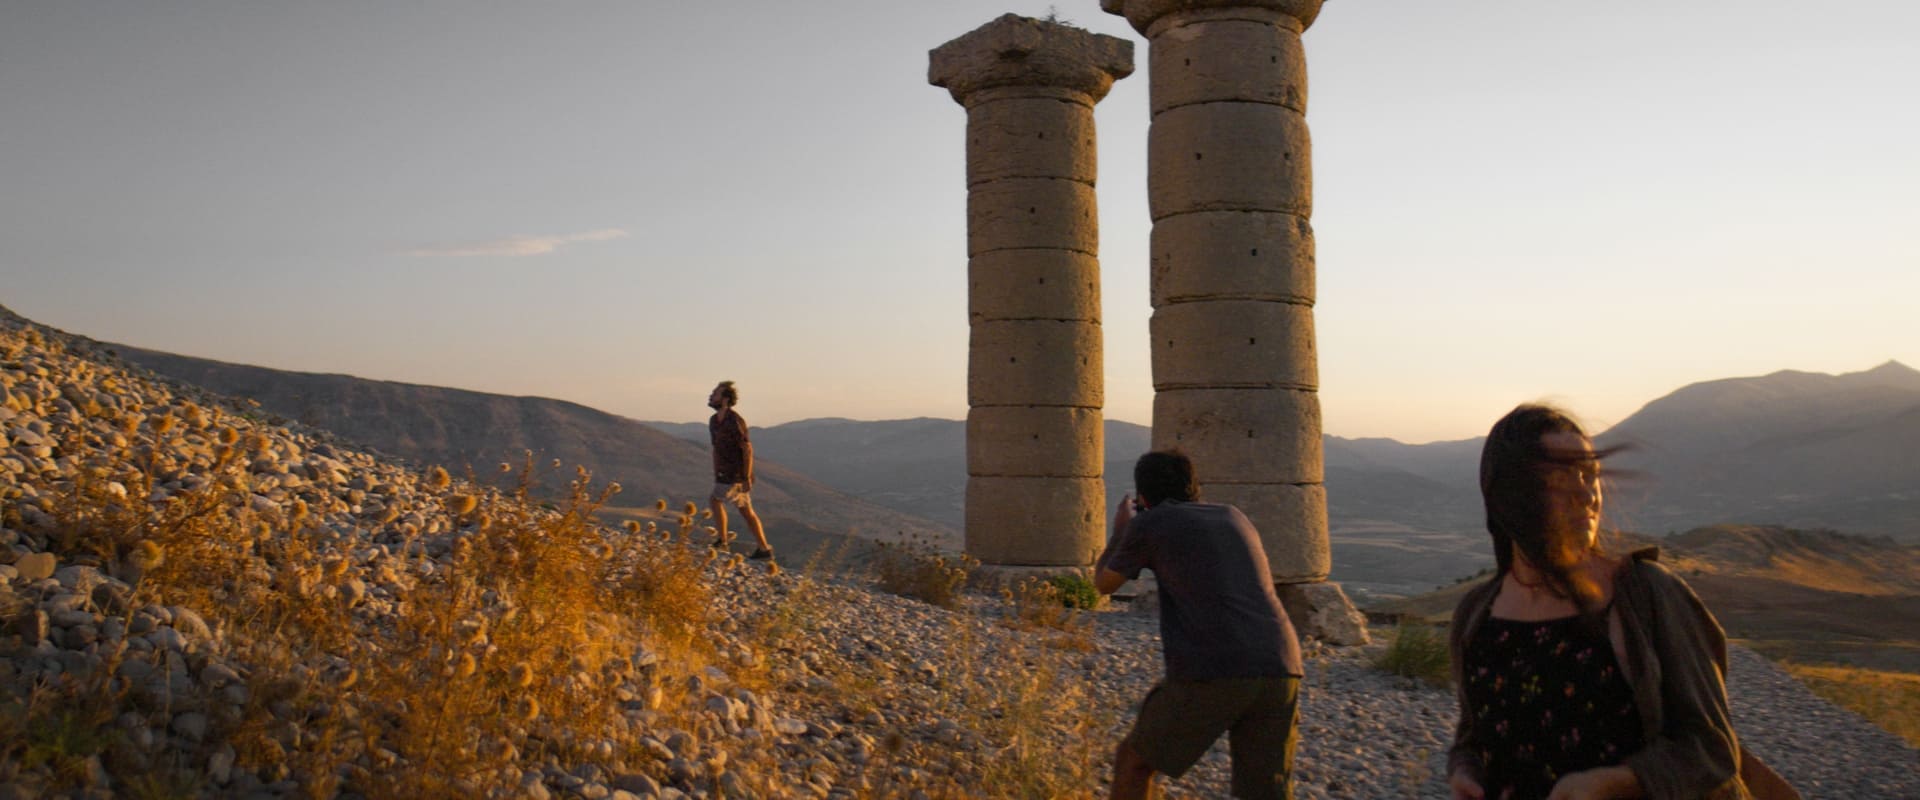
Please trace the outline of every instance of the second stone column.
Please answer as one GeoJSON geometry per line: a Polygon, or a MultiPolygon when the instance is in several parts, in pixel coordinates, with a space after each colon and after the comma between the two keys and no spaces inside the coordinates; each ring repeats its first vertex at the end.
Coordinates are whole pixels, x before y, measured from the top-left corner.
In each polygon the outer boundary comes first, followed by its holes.
{"type": "Polygon", "coordinates": [[[1092,563],[1104,541],[1102,346],[1093,106],[1132,68],[1132,43],[1063,25],[1007,14],[930,52],[929,81],[946,89],[967,110],[967,158],[970,352],[968,377],[966,550],[984,564],[1068,568],[1092,563]]]}
{"type": "Polygon", "coordinates": [[[1276,583],[1321,582],[1330,568],[1313,316],[1314,276],[1309,135],[1305,119],[1306,67],[1301,35],[1320,9],[1320,0],[1102,0],[1105,10],[1125,16],[1150,42],[1149,204],[1152,217],[1150,330],[1155,398],[1152,434],[1155,449],[1178,448],[1193,456],[1205,499],[1237,505],[1259,529],[1276,583]]]}

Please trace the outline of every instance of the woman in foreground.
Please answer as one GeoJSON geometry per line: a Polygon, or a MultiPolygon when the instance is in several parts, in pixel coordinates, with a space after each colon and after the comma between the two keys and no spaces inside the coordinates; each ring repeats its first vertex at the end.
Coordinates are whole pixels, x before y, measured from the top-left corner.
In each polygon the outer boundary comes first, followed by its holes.
{"type": "Polygon", "coordinates": [[[1524,404],[1494,424],[1484,446],[1479,477],[1497,564],[1493,578],[1464,597],[1456,608],[1449,637],[1460,715],[1449,757],[1449,781],[1455,800],[1584,800],[1588,798],[1745,798],[1751,796],[1741,780],[1741,750],[1730,721],[1724,682],[1726,647],[1722,629],[1683,580],[1658,563],[1656,547],[1617,557],[1603,552],[1597,540],[1601,507],[1600,455],[1577,423],[1555,408],[1524,404]]]}

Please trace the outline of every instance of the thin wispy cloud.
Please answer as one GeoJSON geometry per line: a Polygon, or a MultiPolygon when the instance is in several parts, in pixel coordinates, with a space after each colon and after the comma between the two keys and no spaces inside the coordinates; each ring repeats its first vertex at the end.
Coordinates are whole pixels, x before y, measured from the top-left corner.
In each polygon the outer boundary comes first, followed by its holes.
{"type": "Polygon", "coordinates": [[[605,228],[580,233],[536,236],[514,236],[503,239],[415,248],[402,251],[406,255],[416,257],[517,257],[543,255],[552,253],[564,246],[578,243],[606,241],[626,238],[631,234],[623,228],[605,228]]]}

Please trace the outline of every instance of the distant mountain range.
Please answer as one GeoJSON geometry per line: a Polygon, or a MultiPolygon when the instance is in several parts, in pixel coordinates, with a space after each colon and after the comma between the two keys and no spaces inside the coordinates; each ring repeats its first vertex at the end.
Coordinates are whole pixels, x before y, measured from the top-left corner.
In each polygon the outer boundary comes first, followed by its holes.
{"type": "MultiPolygon", "coordinates": [[[[1618,527],[1655,534],[1723,523],[1833,529],[1920,542],[1920,371],[1892,361],[1871,370],[1838,376],[1790,371],[1692,384],[1656,400],[1599,437],[1602,444],[1631,445],[1612,464],[1622,476],[1610,490],[1609,508],[1618,527]]],[[[120,347],[123,357],[162,374],[225,394],[254,398],[269,412],[323,428],[375,448],[418,461],[487,468],[527,451],[592,468],[598,477],[622,482],[636,506],[656,496],[704,498],[708,468],[704,423],[639,422],[563,401],[274,370],[120,347]]],[[[762,465],[764,508],[788,525],[882,539],[900,531],[957,546],[965,487],[964,421],[926,418],[868,422],[828,417],[754,428],[752,436],[762,465]]],[[[1388,439],[1324,439],[1331,520],[1337,536],[1344,529],[1461,535],[1467,549],[1482,538],[1476,472],[1481,441],[1477,439],[1410,445],[1388,439]]],[[[1106,468],[1110,496],[1128,489],[1132,459],[1149,447],[1149,429],[1136,424],[1107,421],[1106,468]]]]}
{"type": "MultiPolygon", "coordinates": [[[[838,418],[817,418],[751,430],[756,454],[785,465],[869,501],[957,528],[963,527],[966,477],[964,421],[921,417],[912,419],[869,422],[838,418]]],[[[1109,419],[1104,426],[1106,441],[1105,471],[1109,497],[1131,489],[1132,460],[1151,446],[1148,427],[1109,419]]],[[[704,446],[708,434],[704,423],[646,422],[664,432],[704,446]]],[[[741,410],[752,421],[749,409],[741,410]]]]}
{"type": "MultiPolygon", "coordinates": [[[[1660,561],[1685,577],[1730,635],[1775,658],[1803,662],[1827,662],[1912,673],[1920,671],[1920,547],[1877,538],[1767,526],[1720,525],[1697,528],[1658,540],[1629,536],[1616,545],[1622,551],[1657,541],[1662,550],[1660,561]]],[[[1372,612],[1444,622],[1464,593],[1483,582],[1484,578],[1468,580],[1424,594],[1370,604],[1372,612]]]]}
{"type": "MultiPolygon", "coordinates": [[[[517,397],[333,375],[292,372],[219,362],[113,345],[121,357],[164,376],[222,394],[255,400],[263,411],[323,429],[382,452],[424,464],[442,464],[457,472],[470,468],[480,480],[499,480],[498,463],[506,462],[518,467],[530,450],[552,489],[572,480],[575,464],[589,468],[597,482],[618,481],[625,491],[613,501],[634,516],[647,516],[656,498],[669,498],[674,507],[693,499],[703,508],[712,485],[711,457],[704,441],[695,445],[638,422],[565,401],[531,397],[517,397]],[[564,465],[556,470],[548,466],[556,458],[564,465]]],[[[845,535],[888,541],[898,535],[918,537],[958,549],[957,529],[853,497],[792,469],[764,459],[756,467],[755,503],[773,538],[813,545],[845,535]]]]}
{"type": "MultiPolygon", "coordinates": [[[[1690,384],[1654,401],[1597,437],[1602,446],[1625,446],[1607,465],[1615,475],[1607,496],[1612,525],[1655,535],[1724,523],[1838,530],[1920,542],[1920,371],[1891,360],[1871,370],[1835,375],[1792,371],[1690,384]]],[[[1327,442],[1327,480],[1333,516],[1394,521],[1439,530],[1480,527],[1477,465],[1482,438],[1411,446],[1388,439],[1343,440],[1330,436],[1327,442]]]]}
{"type": "MultiPolygon", "coordinates": [[[[1832,529],[1920,542],[1920,371],[1892,361],[1871,370],[1834,376],[1793,371],[1691,384],[1653,402],[1598,437],[1601,444],[1627,446],[1610,464],[1618,477],[1610,488],[1609,508],[1618,527],[1654,534],[1725,523],[1832,529]]],[[[756,447],[769,458],[873,502],[957,527],[961,522],[965,477],[963,421],[922,419],[876,422],[820,418],[755,429],[756,447]]],[[[1482,525],[1476,470],[1482,438],[1411,445],[1388,439],[1324,438],[1330,514],[1334,528],[1388,522],[1428,531],[1477,532],[1482,525]]],[[[1150,445],[1147,427],[1108,420],[1106,471],[1110,496],[1128,488],[1132,460],[1150,445]]],[[[704,440],[703,424],[648,422],[683,439],[704,440]]]]}
{"type": "Polygon", "coordinates": [[[1652,402],[1599,437],[1603,443],[1631,446],[1618,459],[1619,468],[1644,472],[1644,480],[1624,481],[1619,487],[1627,525],[1654,533],[1725,522],[1834,529],[1920,541],[1920,372],[1894,361],[1867,371],[1837,375],[1784,371],[1761,377],[1720,380],[1691,384],[1652,402]]]}
{"type": "MultiPolygon", "coordinates": [[[[803,420],[752,430],[756,453],[869,501],[957,527],[963,525],[966,474],[964,421],[924,418],[872,422],[835,418],[803,420]]],[[[1479,451],[1479,440],[1411,446],[1387,439],[1347,439],[1325,436],[1327,480],[1333,515],[1341,519],[1391,520],[1406,524],[1445,529],[1471,525],[1479,504],[1473,477],[1479,451]]],[[[1105,423],[1105,475],[1109,498],[1130,490],[1133,461],[1152,446],[1149,427],[1109,419],[1105,423]]],[[[649,425],[690,442],[706,443],[706,424],[649,421],[649,425]]]]}
{"type": "MultiPolygon", "coordinates": [[[[1612,526],[1654,535],[1716,525],[1772,526],[1886,536],[1897,542],[1920,543],[1920,371],[1892,361],[1864,372],[1832,375],[1788,371],[1692,384],[1656,400],[1599,437],[1601,443],[1631,446],[1610,462],[1609,512],[1612,526]]],[[[565,401],[268,369],[175,355],[76,338],[168,379],[256,402],[262,413],[320,428],[370,449],[499,481],[501,461],[518,465],[529,450],[541,466],[558,459],[564,468],[542,467],[542,481],[549,489],[565,486],[576,464],[626,488],[609,514],[626,518],[656,516],[653,499],[703,500],[711,484],[704,423],[643,423],[565,401]]],[[[800,563],[820,547],[836,547],[837,558],[858,562],[870,550],[848,543],[911,536],[950,549],[960,548],[965,477],[964,421],[922,418],[873,422],[819,418],[753,429],[761,479],[755,495],[784,561],[800,563]]],[[[1481,439],[1411,445],[1384,438],[1324,438],[1335,577],[1363,604],[1420,594],[1473,573],[1491,563],[1475,478],[1481,439]]],[[[1148,428],[1111,420],[1105,425],[1107,486],[1111,497],[1129,488],[1132,460],[1150,446],[1148,428]]]]}

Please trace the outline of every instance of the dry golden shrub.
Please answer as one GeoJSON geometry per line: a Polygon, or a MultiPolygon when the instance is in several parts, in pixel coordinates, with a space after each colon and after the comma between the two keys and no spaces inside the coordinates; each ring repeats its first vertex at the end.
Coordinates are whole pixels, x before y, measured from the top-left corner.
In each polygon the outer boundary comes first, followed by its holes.
{"type": "MultiPolygon", "coordinates": [[[[165,477],[185,471],[171,444],[180,431],[156,416],[146,435],[102,456],[63,488],[54,505],[49,543],[64,563],[92,563],[136,586],[121,614],[151,603],[197,609],[224,639],[224,658],[250,673],[246,702],[233,711],[213,709],[209,739],[233,745],[236,766],[270,780],[293,778],[313,797],[348,788],[368,796],[467,796],[502,781],[502,766],[530,767],[555,755],[568,762],[591,759],[590,744],[611,739],[619,752],[640,752],[611,697],[614,683],[696,672],[710,657],[698,635],[707,625],[710,589],[700,567],[710,548],[690,546],[690,525],[668,540],[617,535],[592,521],[612,491],[579,476],[549,511],[530,498],[526,469],[517,489],[508,493],[459,486],[438,467],[420,485],[427,495],[410,510],[486,522],[457,530],[444,558],[431,558],[417,529],[396,544],[370,547],[322,524],[321,506],[290,499],[287,511],[255,509],[255,478],[241,458],[214,455],[196,466],[206,479],[158,504],[141,503],[165,477]],[[358,613],[354,604],[371,581],[391,588],[392,613],[358,613]],[[657,662],[647,674],[631,659],[643,647],[657,662]]],[[[134,751],[122,736],[101,744],[61,742],[62,730],[93,725],[139,707],[107,681],[111,668],[98,681],[62,683],[27,705],[0,709],[0,733],[12,725],[54,743],[36,758],[102,755],[101,764],[128,785],[170,775],[153,760],[166,754],[134,751]]],[[[677,713],[685,689],[662,678],[664,712],[677,713]]],[[[397,502],[380,517],[384,532],[401,516],[397,502]]]]}
{"type": "Polygon", "coordinates": [[[1833,665],[1810,665],[1787,662],[1782,666],[1815,693],[1835,704],[1853,711],[1920,748],[1920,675],[1833,665]]]}
{"type": "Polygon", "coordinates": [[[969,555],[944,553],[922,540],[916,538],[876,544],[872,561],[873,568],[880,587],[888,592],[918,599],[943,608],[957,608],[962,590],[980,563],[969,555]]]}

